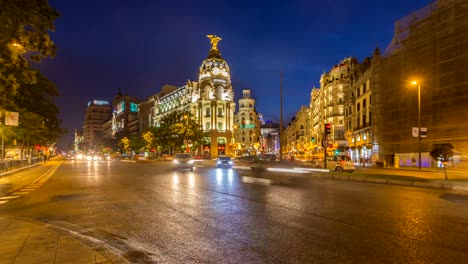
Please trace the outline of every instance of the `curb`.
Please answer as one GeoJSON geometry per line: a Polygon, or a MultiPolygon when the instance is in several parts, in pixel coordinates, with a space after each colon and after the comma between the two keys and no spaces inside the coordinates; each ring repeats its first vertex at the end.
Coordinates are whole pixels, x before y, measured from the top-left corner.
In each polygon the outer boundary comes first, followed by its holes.
{"type": "MultiPolygon", "coordinates": [[[[383,178],[376,178],[357,175],[355,176],[347,174],[341,173],[329,172],[331,173],[322,172],[309,173],[305,174],[310,177],[318,179],[333,180],[348,181],[370,183],[383,184],[399,186],[404,186],[422,188],[450,190],[464,191],[468,192],[468,183],[462,184],[457,184],[457,182],[448,182],[444,180],[428,180],[424,182],[425,178],[421,178],[420,177],[421,181],[415,180],[397,179],[383,178]]],[[[290,177],[294,177],[294,174],[288,173],[287,174],[283,172],[283,175],[290,177]]],[[[245,172],[251,170],[238,170],[238,172],[245,172]]],[[[268,173],[274,173],[276,172],[270,171],[268,173]]]]}

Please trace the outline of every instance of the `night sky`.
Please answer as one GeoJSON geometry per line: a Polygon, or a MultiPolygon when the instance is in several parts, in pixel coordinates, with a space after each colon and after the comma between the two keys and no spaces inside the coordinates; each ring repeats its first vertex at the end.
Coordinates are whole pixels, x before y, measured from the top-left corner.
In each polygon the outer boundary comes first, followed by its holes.
{"type": "Polygon", "coordinates": [[[279,100],[280,72],[284,72],[284,123],[289,122],[301,105],[309,105],[311,87],[318,87],[321,74],[329,70],[342,59],[351,56],[361,60],[371,55],[377,46],[383,52],[392,39],[395,21],[429,4],[431,0],[397,0],[391,1],[357,0],[320,1],[316,0],[288,1],[164,1],[137,0],[133,1],[114,0],[110,1],[80,0],[48,0],[51,5],[62,15],[55,21],[56,31],[50,34],[58,49],[56,57],[42,62],[39,66],[44,74],[55,83],[61,95],[56,102],[60,109],[63,125],[70,133],[62,139],[61,147],[68,146],[72,141],[72,135],[75,128],[81,129],[87,102],[93,99],[112,100],[120,88],[123,93],[143,99],[160,91],[162,84],[181,86],[189,79],[197,82],[199,65],[207,57],[211,45],[206,34],[213,34],[223,37],[218,46],[223,57],[229,63],[236,104],[240,98],[243,89],[251,89],[258,112],[263,114],[264,119],[279,122],[280,114],[279,100]]]}

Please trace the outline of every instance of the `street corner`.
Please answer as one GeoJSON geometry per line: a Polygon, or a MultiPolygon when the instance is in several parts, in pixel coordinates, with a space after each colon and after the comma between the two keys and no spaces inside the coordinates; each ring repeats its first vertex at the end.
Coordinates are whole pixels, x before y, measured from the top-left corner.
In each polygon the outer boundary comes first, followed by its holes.
{"type": "MultiPolygon", "coordinates": [[[[99,252],[81,242],[77,237],[65,232],[60,232],[48,224],[24,218],[6,217],[0,217],[0,263],[75,263],[88,263],[92,264],[115,263],[105,256],[107,255],[105,251],[99,252]]],[[[120,261],[117,263],[124,263],[120,261]]]]}

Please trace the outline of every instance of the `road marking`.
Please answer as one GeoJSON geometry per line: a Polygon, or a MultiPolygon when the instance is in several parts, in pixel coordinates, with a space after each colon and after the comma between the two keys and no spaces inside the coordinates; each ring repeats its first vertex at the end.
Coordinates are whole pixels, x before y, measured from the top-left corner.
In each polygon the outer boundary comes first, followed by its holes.
{"type": "Polygon", "coordinates": [[[243,176],[242,178],[242,182],[247,183],[259,183],[269,185],[273,182],[272,181],[268,179],[259,178],[243,176]]]}
{"type": "Polygon", "coordinates": [[[42,184],[46,182],[56,171],[58,167],[63,163],[61,162],[55,165],[45,173],[34,181],[34,182],[23,187],[22,188],[11,193],[7,196],[0,197],[0,204],[3,204],[13,199],[15,199],[22,196],[27,194],[31,191],[33,191],[42,186],[42,184]]]}
{"type": "Polygon", "coordinates": [[[8,200],[15,199],[21,196],[17,195],[12,195],[10,196],[6,196],[0,197],[0,200],[8,200]]]}
{"type": "Polygon", "coordinates": [[[30,192],[26,191],[27,192],[23,191],[20,191],[12,193],[14,195],[22,195],[27,194],[30,192]]]}

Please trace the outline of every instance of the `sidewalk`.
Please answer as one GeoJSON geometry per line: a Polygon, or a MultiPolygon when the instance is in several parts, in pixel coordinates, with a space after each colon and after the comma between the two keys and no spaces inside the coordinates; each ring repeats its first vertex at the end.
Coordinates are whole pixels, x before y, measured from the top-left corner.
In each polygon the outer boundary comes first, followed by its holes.
{"type": "Polygon", "coordinates": [[[61,234],[35,222],[12,218],[0,217],[0,264],[32,264],[34,263],[71,264],[75,263],[80,264],[97,264],[112,263],[97,252],[70,236],[61,234]]]}

